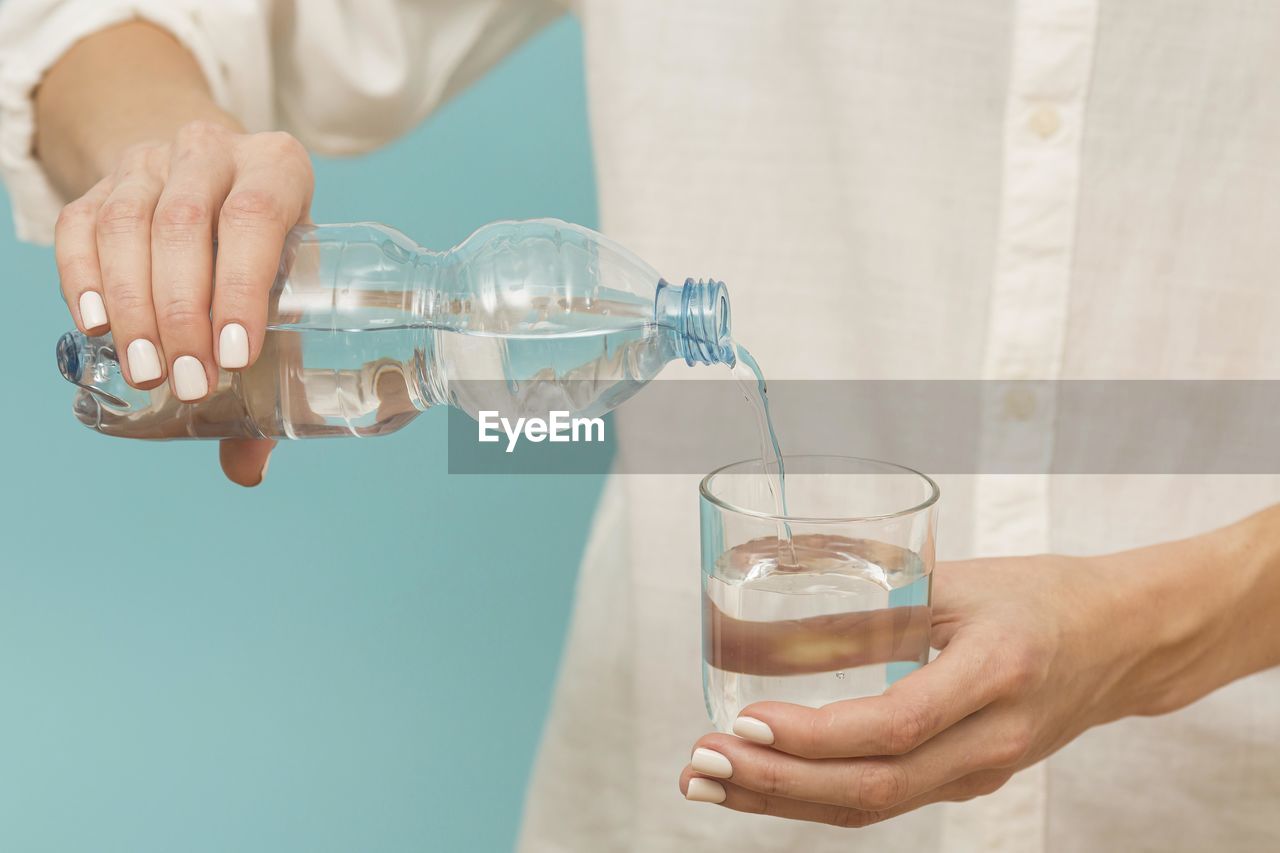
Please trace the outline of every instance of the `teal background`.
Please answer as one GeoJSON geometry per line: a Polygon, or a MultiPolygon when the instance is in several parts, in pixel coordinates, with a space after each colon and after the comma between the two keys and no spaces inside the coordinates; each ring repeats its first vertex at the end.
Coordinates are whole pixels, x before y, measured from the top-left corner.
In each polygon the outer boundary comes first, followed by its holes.
{"type": "MultiPolygon", "coordinates": [[[[71,418],[70,389],[56,374],[52,346],[70,322],[60,301],[51,250],[15,243],[7,199],[0,201],[0,255],[6,280],[6,415],[0,423],[0,851],[185,851],[485,851],[511,848],[570,608],[576,566],[600,483],[598,477],[448,477],[444,411],[429,412],[404,431],[381,439],[300,442],[277,449],[266,484],[246,491],[221,479],[215,444],[137,444],[98,437],[71,418]]],[[[489,220],[551,215],[593,226],[596,219],[577,25],[567,18],[549,28],[409,137],[362,159],[317,162],[316,221],[373,219],[393,224],[432,248],[452,245],[489,220]]]]}

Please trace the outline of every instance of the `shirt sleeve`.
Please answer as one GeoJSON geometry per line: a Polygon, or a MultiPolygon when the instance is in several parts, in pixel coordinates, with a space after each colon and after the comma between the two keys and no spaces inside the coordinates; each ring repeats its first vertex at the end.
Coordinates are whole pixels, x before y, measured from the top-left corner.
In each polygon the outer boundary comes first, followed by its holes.
{"type": "Polygon", "coordinates": [[[379,146],[412,128],[435,107],[480,75],[512,48],[564,10],[553,0],[260,0],[3,0],[0,4],[0,174],[10,194],[18,238],[46,244],[52,240],[55,219],[64,202],[35,159],[33,92],[48,69],[77,41],[100,30],[130,20],[145,20],[168,31],[192,54],[204,74],[216,102],[251,130],[285,129],[311,148],[324,153],[353,154],[379,146]]]}

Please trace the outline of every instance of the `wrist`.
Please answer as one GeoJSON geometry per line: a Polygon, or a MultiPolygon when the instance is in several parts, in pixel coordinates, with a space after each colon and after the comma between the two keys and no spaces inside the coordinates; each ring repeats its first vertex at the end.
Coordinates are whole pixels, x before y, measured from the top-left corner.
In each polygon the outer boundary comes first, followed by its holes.
{"type": "Polygon", "coordinates": [[[1224,683],[1280,664],[1280,633],[1277,629],[1276,613],[1280,613],[1280,504],[1257,513],[1214,533],[1219,537],[1218,562],[1213,571],[1232,594],[1230,610],[1223,615],[1223,628],[1231,658],[1217,663],[1232,674],[1224,683]]]}
{"type": "Polygon", "coordinates": [[[1280,563],[1280,507],[1262,512],[1235,524],[1192,538],[1116,554],[1102,559],[1114,584],[1115,619],[1129,651],[1127,669],[1119,682],[1115,716],[1165,714],[1189,704],[1226,684],[1280,662],[1276,632],[1270,629],[1273,614],[1280,605],[1280,573],[1274,570],[1280,563]]]}
{"type": "Polygon", "coordinates": [[[214,122],[242,132],[237,120],[218,107],[194,58],[167,32],[144,22],[132,22],[100,31],[75,44],[48,70],[33,96],[36,121],[34,151],[51,181],[68,199],[79,196],[116,167],[125,151],[138,144],[170,142],[179,127],[195,119],[214,122]]]}
{"type": "Polygon", "coordinates": [[[90,171],[91,185],[115,171],[126,153],[137,145],[168,145],[183,126],[192,122],[202,121],[226,127],[236,133],[243,133],[243,128],[237,120],[206,99],[198,96],[170,100],[164,112],[145,116],[123,113],[110,123],[99,126],[97,133],[84,133],[79,155],[90,171]]]}

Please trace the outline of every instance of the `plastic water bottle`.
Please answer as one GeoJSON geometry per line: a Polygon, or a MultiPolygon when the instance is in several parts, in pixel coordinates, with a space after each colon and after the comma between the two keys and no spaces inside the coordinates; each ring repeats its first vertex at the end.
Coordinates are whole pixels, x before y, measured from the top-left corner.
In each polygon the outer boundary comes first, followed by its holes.
{"type": "Polygon", "coordinates": [[[682,285],[667,284],[652,268],[613,241],[585,228],[553,219],[488,224],[450,251],[428,252],[391,227],[369,223],[295,227],[289,235],[269,301],[268,329],[261,355],[248,370],[221,373],[206,400],[180,402],[165,384],[149,391],[134,390],[123,379],[112,339],[69,332],[57,342],[57,360],[63,376],[78,386],[73,410],[80,421],[103,434],[148,439],[291,438],[382,435],[396,430],[433,405],[454,405],[475,417],[480,410],[540,414],[559,409],[583,417],[598,417],[628,399],[670,362],[735,364],[727,293],[723,283],[688,280],[682,285]]]}

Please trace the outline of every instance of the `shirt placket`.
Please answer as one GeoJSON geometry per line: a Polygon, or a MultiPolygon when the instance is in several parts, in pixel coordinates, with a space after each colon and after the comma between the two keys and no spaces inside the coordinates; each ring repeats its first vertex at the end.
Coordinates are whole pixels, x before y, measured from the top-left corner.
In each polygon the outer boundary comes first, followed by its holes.
{"type": "MultiPolygon", "coordinates": [[[[983,372],[985,413],[980,458],[985,466],[975,484],[975,553],[985,556],[1041,553],[1051,549],[1048,476],[1016,472],[1047,471],[1053,450],[1054,393],[1052,383],[1061,373],[1075,230],[1084,112],[1092,66],[1097,14],[1096,0],[1016,0],[1013,19],[1010,66],[1003,137],[1003,177],[996,263],[990,298],[983,372]]],[[[1043,762],[1016,775],[997,793],[948,810],[944,824],[944,850],[995,853],[1044,853],[1048,770],[1043,762]]]]}

